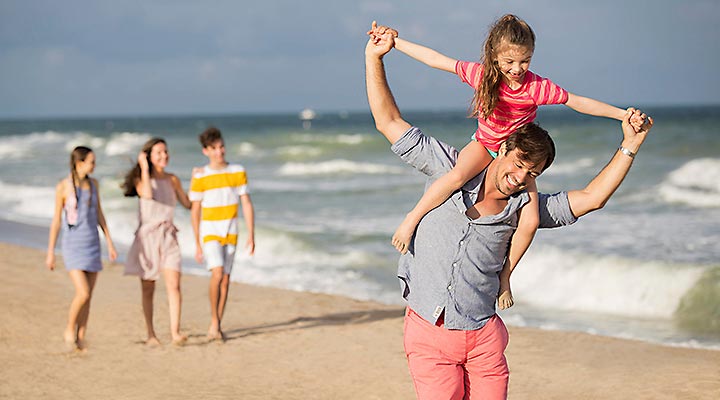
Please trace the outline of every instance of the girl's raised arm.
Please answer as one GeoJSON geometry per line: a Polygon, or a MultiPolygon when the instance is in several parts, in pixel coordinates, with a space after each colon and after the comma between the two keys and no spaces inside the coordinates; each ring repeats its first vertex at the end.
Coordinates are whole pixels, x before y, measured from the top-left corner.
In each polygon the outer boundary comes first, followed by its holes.
{"type": "Polygon", "coordinates": [[[565,105],[578,112],[590,115],[610,118],[622,121],[626,114],[627,111],[600,101],[570,93],[568,93],[568,99],[565,105]]]}
{"type": "Polygon", "coordinates": [[[136,191],[139,198],[152,199],[152,190],[150,172],[150,168],[148,158],[148,154],[142,150],[138,155],[137,161],[140,168],[140,175],[139,180],[135,182],[136,191]]]}
{"type": "Polygon", "coordinates": [[[374,20],[371,29],[368,34],[376,44],[380,36],[386,33],[392,34],[394,38],[394,47],[398,50],[415,59],[431,67],[452,73],[455,73],[456,60],[436,51],[432,49],[409,41],[398,37],[398,31],[388,26],[378,26],[374,20]]]}
{"type": "Polygon", "coordinates": [[[409,56],[429,66],[434,68],[452,73],[456,73],[455,69],[457,60],[447,56],[432,49],[409,41],[399,37],[395,39],[395,48],[409,56]]]}

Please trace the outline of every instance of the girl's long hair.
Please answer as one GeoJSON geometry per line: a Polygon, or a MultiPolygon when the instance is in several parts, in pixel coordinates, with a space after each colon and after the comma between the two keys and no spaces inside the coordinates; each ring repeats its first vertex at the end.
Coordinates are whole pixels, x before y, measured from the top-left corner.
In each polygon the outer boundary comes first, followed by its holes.
{"type": "Polygon", "coordinates": [[[477,88],[471,103],[469,115],[471,117],[487,119],[492,113],[498,103],[499,95],[499,87],[502,80],[502,75],[496,60],[497,54],[504,46],[511,45],[524,46],[534,51],[535,43],[535,35],[532,29],[526,22],[514,15],[508,13],[496,21],[492,26],[485,42],[481,59],[484,69],[483,77],[477,88]]]}
{"type": "MultiPolygon", "coordinates": [[[[92,149],[88,147],[84,146],[78,146],[73,149],[70,155],[70,172],[73,188],[73,192],[76,198],[79,202],[79,197],[77,191],[77,189],[80,184],[80,179],[77,172],[76,165],[78,162],[82,162],[86,160],[87,156],[92,153],[92,149]]],[[[90,200],[92,197],[92,184],[91,186],[90,195],[90,200]]],[[[86,176],[86,177],[90,183],[90,176],[86,176]]]]}
{"type": "MultiPolygon", "coordinates": [[[[141,176],[141,169],[139,163],[136,162],[133,168],[129,170],[126,174],[123,182],[120,186],[125,196],[130,197],[138,196],[136,185],[141,176]]],[[[142,148],[142,152],[146,153],[150,170],[151,176],[155,168],[154,167],[150,160],[150,155],[153,146],[159,143],[167,144],[163,138],[155,137],[147,141],[142,148]]]]}

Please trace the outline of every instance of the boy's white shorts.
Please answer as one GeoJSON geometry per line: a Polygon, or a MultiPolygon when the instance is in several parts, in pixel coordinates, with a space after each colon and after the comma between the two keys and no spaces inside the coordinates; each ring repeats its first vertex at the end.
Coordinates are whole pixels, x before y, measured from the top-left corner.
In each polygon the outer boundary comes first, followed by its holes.
{"type": "Polygon", "coordinates": [[[219,267],[223,267],[224,274],[230,274],[232,270],[235,254],[236,246],[232,245],[222,245],[217,241],[211,241],[203,243],[203,254],[206,267],[209,270],[219,267]]]}

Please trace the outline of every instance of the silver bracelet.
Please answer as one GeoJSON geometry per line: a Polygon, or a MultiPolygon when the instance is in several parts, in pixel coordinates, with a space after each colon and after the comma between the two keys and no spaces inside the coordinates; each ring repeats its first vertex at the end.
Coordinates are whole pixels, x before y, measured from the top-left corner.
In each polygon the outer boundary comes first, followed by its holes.
{"type": "Polygon", "coordinates": [[[623,147],[624,146],[620,146],[618,150],[624,154],[634,159],[636,154],[628,149],[623,147]]]}

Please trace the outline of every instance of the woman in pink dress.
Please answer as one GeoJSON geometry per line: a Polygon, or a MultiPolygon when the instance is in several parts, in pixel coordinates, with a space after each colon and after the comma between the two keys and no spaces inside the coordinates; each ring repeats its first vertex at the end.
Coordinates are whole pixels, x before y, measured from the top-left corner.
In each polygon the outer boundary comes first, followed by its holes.
{"type": "Polygon", "coordinates": [[[162,273],[164,277],[169,306],[171,335],[173,344],[181,345],[188,339],[180,331],[181,299],[180,281],[181,277],[181,255],[177,238],[177,229],[173,224],[175,206],[178,201],[188,210],[191,204],[178,177],[164,170],[169,160],[166,142],[161,138],[154,138],[146,142],[138,156],[137,163],[126,175],[125,180],[122,186],[126,197],[139,196],[139,226],[135,234],[135,239],[129,251],[125,267],[125,274],[139,276],[141,281],[143,310],[147,329],[146,345],[159,345],[160,343],[155,333],[153,323],[153,300],[156,281],[162,273]]]}

